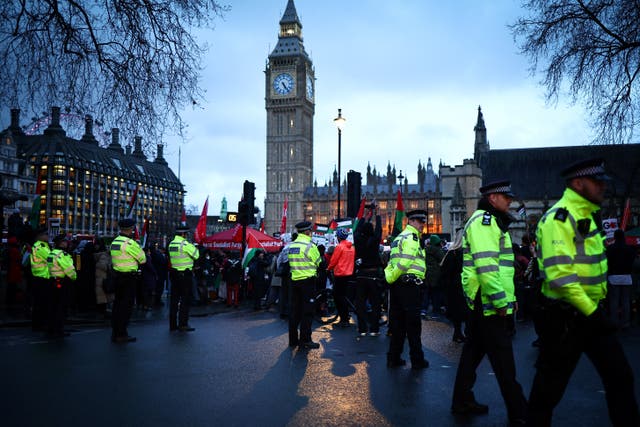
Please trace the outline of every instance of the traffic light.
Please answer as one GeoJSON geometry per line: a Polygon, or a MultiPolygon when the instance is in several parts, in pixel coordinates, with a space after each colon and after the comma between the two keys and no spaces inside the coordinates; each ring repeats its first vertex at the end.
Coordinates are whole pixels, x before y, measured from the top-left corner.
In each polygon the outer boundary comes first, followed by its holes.
{"type": "Polygon", "coordinates": [[[245,226],[249,224],[249,215],[248,206],[246,202],[247,201],[242,200],[238,202],[238,209],[237,222],[242,225],[245,226]]]}
{"type": "Polygon", "coordinates": [[[347,216],[354,219],[357,215],[359,209],[361,198],[361,173],[351,170],[347,174],[347,216]]]}
{"type": "Polygon", "coordinates": [[[255,183],[245,180],[243,187],[244,216],[246,217],[246,224],[242,225],[255,224],[256,222],[254,214],[258,212],[257,208],[254,206],[255,198],[255,183]]]}

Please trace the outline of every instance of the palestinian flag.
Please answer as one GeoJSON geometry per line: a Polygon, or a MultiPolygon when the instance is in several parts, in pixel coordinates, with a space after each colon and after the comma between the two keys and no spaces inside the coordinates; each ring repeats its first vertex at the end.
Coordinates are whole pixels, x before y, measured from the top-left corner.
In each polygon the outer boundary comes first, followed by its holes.
{"type": "Polygon", "coordinates": [[[356,218],[353,223],[353,229],[354,233],[356,228],[359,222],[364,216],[364,212],[366,203],[366,199],[367,198],[363,197],[360,204],[358,212],[356,218]]]}
{"type": "Polygon", "coordinates": [[[403,220],[405,216],[403,202],[401,192],[402,191],[398,190],[397,199],[396,210],[393,228],[392,237],[395,237],[402,232],[403,226],[403,220]]]}

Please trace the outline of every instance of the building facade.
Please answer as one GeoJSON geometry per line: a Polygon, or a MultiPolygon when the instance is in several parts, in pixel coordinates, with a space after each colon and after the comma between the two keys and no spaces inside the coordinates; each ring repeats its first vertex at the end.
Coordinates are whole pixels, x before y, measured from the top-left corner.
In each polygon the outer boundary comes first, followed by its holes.
{"type": "Polygon", "coordinates": [[[293,223],[303,217],[303,197],[306,188],[311,185],[313,177],[313,121],[315,109],[315,74],[312,62],[304,48],[301,25],[293,0],[288,0],[287,6],[280,23],[280,30],[276,46],[269,56],[265,74],[265,105],[267,116],[266,143],[266,174],[265,229],[269,234],[279,231],[284,199],[288,198],[288,217],[293,223]]]}
{"type": "Polygon", "coordinates": [[[163,145],[158,143],[156,157],[152,162],[148,160],[142,150],[141,137],[135,137],[133,152],[130,145],[125,150],[120,144],[118,128],[111,129],[112,142],[107,148],[100,148],[93,134],[93,119],[86,115],[85,133],[80,140],[69,138],[60,124],[60,108],[52,107],[51,122],[41,135],[26,135],[20,125],[20,110],[11,110],[11,125],[2,133],[4,142],[10,140],[15,144],[18,173],[24,180],[22,188],[27,199],[22,205],[17,205],[23,217],[30,217],[35,198],[40,200],[36,222],[41,226],[50,226],[52,222],[59,225],[59,230],[66,233],[114,236],[118,231],[118,220],[129,214],[141,225],[146,217],[149,221],[149,232],[152,239],[162,240],[173,235],[184,205],[184,187],[163,158],[163,145]]]}

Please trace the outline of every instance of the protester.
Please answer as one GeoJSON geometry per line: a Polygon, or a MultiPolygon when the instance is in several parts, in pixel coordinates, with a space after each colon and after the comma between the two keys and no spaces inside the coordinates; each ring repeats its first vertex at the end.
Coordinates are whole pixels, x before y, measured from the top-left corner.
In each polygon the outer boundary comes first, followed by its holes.
{"type": "Polygon", "coordinates": [[[95,271],[95,285],[96,303],[98,312],[106,316],[108,306],[113,300],[113,283],[108,283],[112,281],[111,272],[111,259],[105,244],[104,239],[98,239],[93,256],[94,257],[95,271]],[[107,282],[107,289],[105,289],[105,282],[107,282]]]}
{"type": "Polygon", "coordinates": [[[614,233],[614,243],[606,249],[606,255],[608,263],[608,290],[607,297],[609,301],[609,315],[612,322],[618,328],[625,329],[630,326],[630,317],[632,293],[632,277],[633,263],[636,256],[634,248],[626,244],[624,230],[617,229],[614,233]]]}
{"type": "Polygon", "coordinates": [[[462,328],[462,323],[467,321],[469,310],[467,306],[462,286],[461,276],[463,264],[462,243],[463,233],[463,229],[459,228],[456,233],[455,236],[441,262],[441,276],[445,292],[447,296],[447,316],[454,326],[454,330],[452,340],[457,343],[463,343],[466,338],[462,328]]]}
{"type": "Polygon", "coordinates": [[[334,252],[327,267],[327,271],[333,272],[334,282],[334,298],[337,310],[340,318],[338,325],[339,327],[349,327],[349,308],[347,302],[347,295],[349,283],[353,276],[355,263],[355,249],[352,244],[348,239],[348,232],[344,229],[338,229],[336,235],[339,243],[335,248],[334,252]]]}

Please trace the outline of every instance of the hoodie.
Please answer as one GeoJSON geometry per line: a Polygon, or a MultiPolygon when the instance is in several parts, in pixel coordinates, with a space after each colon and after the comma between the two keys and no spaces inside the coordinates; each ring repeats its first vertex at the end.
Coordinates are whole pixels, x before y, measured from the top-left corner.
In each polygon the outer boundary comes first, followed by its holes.
{"type": "Polygon", "coordinates": [[[355,249],[350,241],[346,240],[342,240],[335,248],[329,264],[327,268],[329,271],[333,270],[334,276],[338,277],[349,276],[353,275],[354,271],[355,253],[355,249]]]}

